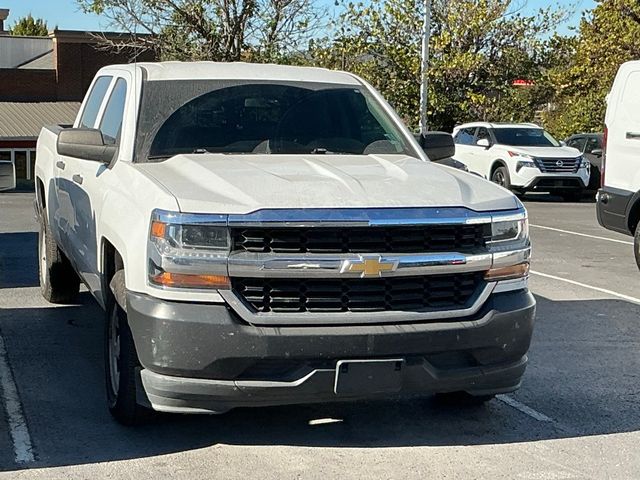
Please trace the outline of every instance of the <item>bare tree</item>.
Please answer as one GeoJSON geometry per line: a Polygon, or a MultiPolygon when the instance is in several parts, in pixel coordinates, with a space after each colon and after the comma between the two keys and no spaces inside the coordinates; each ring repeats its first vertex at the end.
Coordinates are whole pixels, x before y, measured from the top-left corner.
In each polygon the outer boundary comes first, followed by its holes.
{"type": "Polygon", "coordinates": [[[323,7],[319,7],[311,0],[77,0],[84,11],[96,13],[108,18],[111,28],[128,33],[127,38],[101,37],[105,48],[115,49],[134,48],[139,51],[152,49],[161,59],[237,61],[241,60],[268,61],[279,60],[306,48],[306,44],[324,24],[326,16],[323,7]]]}

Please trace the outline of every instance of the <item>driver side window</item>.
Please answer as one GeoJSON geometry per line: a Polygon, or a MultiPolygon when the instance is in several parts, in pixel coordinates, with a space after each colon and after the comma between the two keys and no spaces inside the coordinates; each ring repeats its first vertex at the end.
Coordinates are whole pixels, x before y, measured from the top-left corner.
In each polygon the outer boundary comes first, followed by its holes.
{"type": "Polygon", "coordinates": [[[475,140],[475,144],[477,145],[479,140],[481,140],[485,139],[491,143],[491,138],[488,129],[483,127],[479,127],[481,128],[478,128],[475,140]]]}

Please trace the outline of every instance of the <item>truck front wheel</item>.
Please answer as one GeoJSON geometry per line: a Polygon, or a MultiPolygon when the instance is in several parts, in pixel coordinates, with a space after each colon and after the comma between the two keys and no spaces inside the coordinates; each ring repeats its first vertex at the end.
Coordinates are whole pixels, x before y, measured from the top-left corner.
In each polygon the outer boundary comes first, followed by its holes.
{"type": "Polygon", "coordinates": [[[70,263],[55,241],[47,224],[46,220],[43,215],[40,222],[38,245],[39,263],[39,276],[41,291],[44,298],[48,301],[52,303],[68,304],[74,301],[79,291],[80,280],[70,263]]]}
{"type": "Polygon", "coordinates": [[[137,403],[137,396],[136,379],[140,365],[131,331],[129,327],[126,311],[117,303],[115,293],[124,291],[124,273],[121,269],[114,276],[110,284],[111,289],[108,296],[107,303],[104,340],[105,374],[108,406],[111,414],[119,423],[129,426],[140,424],[149,418],[150,410],[137,403]]]}

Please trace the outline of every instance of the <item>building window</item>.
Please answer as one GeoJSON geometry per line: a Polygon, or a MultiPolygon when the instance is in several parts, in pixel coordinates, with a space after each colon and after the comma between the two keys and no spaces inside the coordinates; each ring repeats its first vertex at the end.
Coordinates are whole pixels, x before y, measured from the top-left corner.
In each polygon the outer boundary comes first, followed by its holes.
{"type": "Polygon", "coordinates": [[[3,149],[0,149],[0,161],[9,161],[13,163],[15,172],[16,185],[20,187],[27,187],[32,186],[35,179],[35,168],[36,150],[28,148],[16,148],[12,149],[7,148],[3,149]]]}

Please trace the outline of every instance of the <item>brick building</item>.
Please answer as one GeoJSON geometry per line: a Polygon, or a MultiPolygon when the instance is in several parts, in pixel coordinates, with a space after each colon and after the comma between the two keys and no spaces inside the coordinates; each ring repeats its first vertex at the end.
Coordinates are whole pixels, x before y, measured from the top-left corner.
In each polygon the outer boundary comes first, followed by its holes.
{"type": "MultiPolygon", "coordinates": [[[[10,11],[0,8],[0,162],[13,162],[18,184],[32,181],[36,142],[39,131],[45,124],[72,124],[82,100],[96,72],[103,66],[116,63],[130,63],[131,57],[129,52],[116,53],[98,49],[99,40],[93,32],[54,30],[46,37],[9,36],[3,29],[3,23],[10,11]]],[[[101,32],[100,35],[115,40],[124,38],[122,34],[101,32]]],[[[144,53],[138,57],[138,61],[153,61],[152,53],[144,53]]]]}

